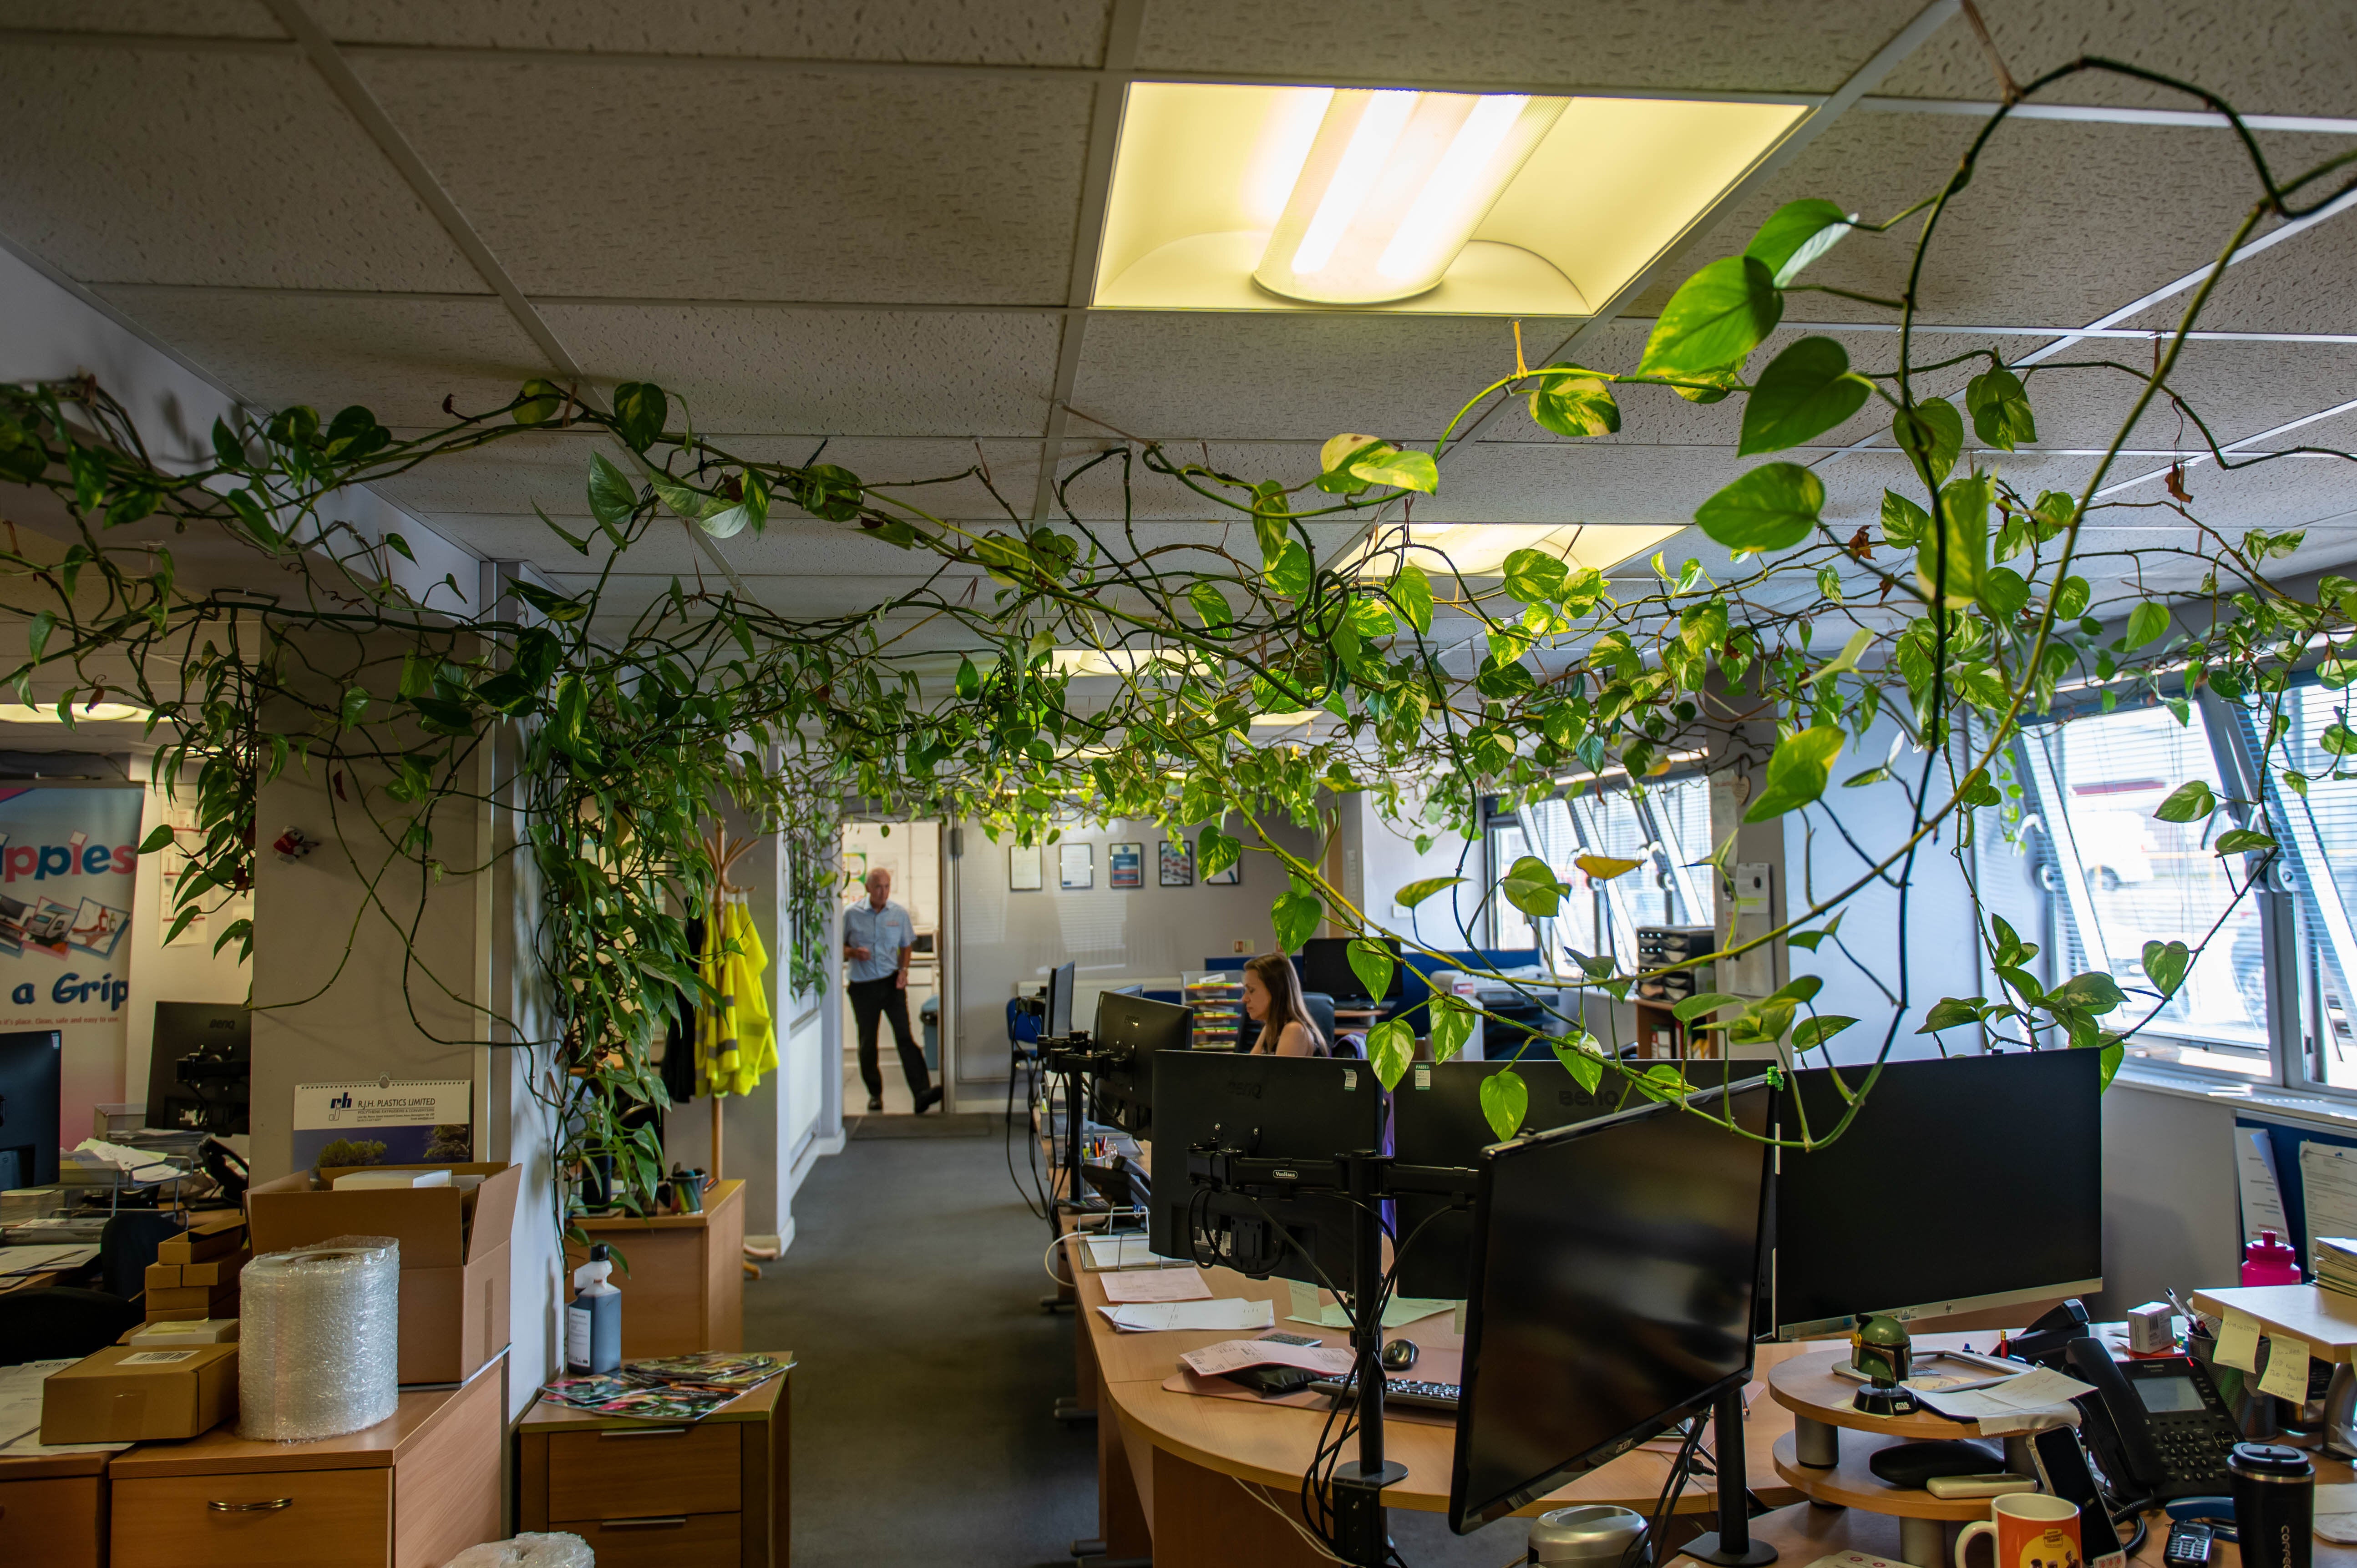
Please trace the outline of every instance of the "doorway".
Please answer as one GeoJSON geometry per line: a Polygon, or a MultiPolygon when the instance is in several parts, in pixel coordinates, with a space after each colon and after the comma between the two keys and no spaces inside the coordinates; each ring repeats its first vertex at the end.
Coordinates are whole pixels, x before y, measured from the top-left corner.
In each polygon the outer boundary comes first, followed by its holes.
{"type": "MultiPolygon", "coordinates": [[[[913,1036],[926,1055],[930,1080],[951,1093],[942,1064],[951,1060],[947,963],[950,937],[945,918],[941,821],[928,819],[910,822],[847,821],[842,827],[843,902],[846,908],[865,898],[864,879],[876,868],[889,871],[892,877],[891,899],[908,910],[917,937],[908,972],[907,1005],[913,1036]]],[[[843,1102],[846,1121],[867,1113],[868,1091],[860,1073],[856,1021],[846,994],[841,1007],[843,1102]]],[[[912,1114],[912,1096],[897,1054],[889,1022],[879,1023],[877,1050],[883,1115],[912,1114]]],[[[940,1111],[954,1109],[945,1098],[940,1111]]]]}

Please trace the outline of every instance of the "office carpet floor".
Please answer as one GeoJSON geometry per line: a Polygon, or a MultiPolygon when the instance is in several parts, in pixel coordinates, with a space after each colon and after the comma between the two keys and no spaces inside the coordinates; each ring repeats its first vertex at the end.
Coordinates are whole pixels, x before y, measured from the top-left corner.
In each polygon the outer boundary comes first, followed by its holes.
{"type": "MultiPolygon", "coordinates": [[[[792,1376],[792,1550],[796,1568],[858,1568],[937,1563],[975,1568],[1070,1564],[1069,1544],[1096,1532],[1094,1431],[1085,1423],[1065,1428],[1049,1412],[1073,1387],[1072,1316],[1041,1312],[1037,1300],[1052,1287],[1040,1264],[1049,1231],[1017,1199],[996,1136],[858,1140],[815,1167],[794,1200],[796,1238],[787,1255],[745,1289],[747,1346],[792,1350],[800,1363],[792,1376]]],[[[1491,1568],[1521,1559],[1526,1524],[1509,1520],[1465,1539],[1452,1536],[1438,1515],[1394,1512],[1393,1535],[1411,1568],[1491,1568]]]]}

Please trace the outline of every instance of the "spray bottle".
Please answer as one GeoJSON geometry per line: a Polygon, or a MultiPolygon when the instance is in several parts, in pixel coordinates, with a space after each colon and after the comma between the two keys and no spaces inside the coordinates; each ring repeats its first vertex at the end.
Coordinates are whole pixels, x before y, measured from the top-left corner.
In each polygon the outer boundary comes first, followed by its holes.
{"type": "Polygon", "coordinates": [[[568,1373],[578,1375],[616,1371],[621,1363],[619,1289],[609,1282],[611,1267],[608,1246],[598,1242],[591,1247],[589,1261],[575,1271],[572,1277],[576,1294],[566,1308],[565,1361],[568,1373]]]}

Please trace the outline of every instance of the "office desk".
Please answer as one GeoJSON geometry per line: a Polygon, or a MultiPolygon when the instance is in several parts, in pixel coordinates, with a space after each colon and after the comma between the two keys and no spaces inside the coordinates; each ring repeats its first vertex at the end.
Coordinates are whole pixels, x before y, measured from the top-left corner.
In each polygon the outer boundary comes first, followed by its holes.
{"type": "Polygon", "coordinates": [[[112,1455],[105,1451],[15,1457],[0,1455],[0,1563],[39,1564],[44,1568],[99,1568],[106,1561],[107,1464],[112,1455]]]}
{"type": "MultiPolygon", "coordinates": [[[[1803,1568],[1826,1554],[1853,1550],[1898,1562],[1899,1525],[1897,1519],[1848,1509],[1824,1508],[1806,1503],[1779,1509],[1753,1519],[1749,1525],[1751,1538],[1775,1547],[1783,1568],[1803,1568]]],[[[2134,1568],[2162,1568],[2169,1520],[2158,1509],[2148,1514],[2147,1540],[2128,1560],[2134,1568]]],[[[2357,1568],[2357,1550],[2316,1540],[2313,1544],[2315,1568],[2357,1568]]],[[[2232,1544],[2214,1542],[2209,1568],[2240,1568],[2238,1549],[2232,1544]]],[[[2351,1477],[2348,1465],[2318,1459],[2319,1481],[2346,1481],[2351,1477]]],[[[1674,1555],[1669,1568],[1704,1568],[1694,1558],[1674,1555]]],[[[1975,1548],[1971,1558],[1975,1566],[1986,1561],[1985,1552],[1975,1548]]],[[[1947,1568],[1943,1564],[1926,1564],[1923,1568],[1947,1568]]]]}
{"type": "MultiPolygon", "coordinates": [[[[1250,1563],[1268,1568],[1305,1568],[1325,1562],[1268,1512],[1271,1507],[1297,1520],[1298,1485],[1327,1421],[1324,1410],[1249,1403],[1165,1390],[1180,1353],[1242,1335],[1227,1330],[1122,1335],[1097,1309],[1105,1303],[1102,1274],[1080,1270],[1076,1290],[1076,1355],[1082,1403],[1097,1409],[1101,1539],[1114,1559],[1151,1557],[1158,1568],[1250,1563]]],[[[1453,1425],[1395,1417],[1385,1422],[1386,1456],[1408,1466],[1408,1477],[1383,1494],[1387,1506],[1426,1511],[1446,1510],[1451,1473],[1453,1425]]],[[[1532,1515],[1576,1503],[1612,1503],[1649,1509],[1655,1504],[1674,1456],[1665,1446],[1634,1451],[1520,1510],[1532,1515]]],[[[1770,1457],[1776,1438],[1792,1431],[1791,1415],[1761,1395],[1754,1400],[1745,1444],[1750,1486],[1768,1502],[1795,1501],[1799,1494],[1778,1483],[1770,1457]]],[[[1257,1282],[1215,1268],[1203,1275],[1213,1294],[1271,1301],[1277,1327],[1343,1345],[1345,1332],[1287,1322],[1291,1288],[1283,1281],[1257,1282]]],[[[1435,1350],[1461,1348],[1450,1316],[1439,1315],[1391,1331],[1435,1350]]],[[[1709,1478],[1695,1477],[1680,1498],[1680,1513],[1700,1513],[1717,1506],[1709,1478]]],[[[1784,1356],[1824,1347],[1761,1346],[1758,1357],[1763,1368],[1784,1356]]]]}

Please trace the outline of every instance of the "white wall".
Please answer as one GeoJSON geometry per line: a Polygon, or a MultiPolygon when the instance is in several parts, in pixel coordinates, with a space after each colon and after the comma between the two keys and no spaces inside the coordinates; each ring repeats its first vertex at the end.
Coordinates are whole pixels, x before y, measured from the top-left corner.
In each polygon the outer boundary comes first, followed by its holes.
{"type": "MultiPolygon", "coordinates": [[[[1169,978],[1201,966],[1206,956],[1231,956],[1240,941],[1250,954],[1270,950],[1275,943],[1269,907],[1287,885],[1280,865],[1247,842],[1242,880],[1236,886],[1204,886],[1199,865],[1195,886],[1166,889],[1158,885],[1159,828],[1146,822],[1086,825],[1068,832],[1064,842],[1092,845],[1094,886],[1087,891],[1062,891],[1058,885],[1058,845],[1043,850],[1044,886],[1037,892],[1010,891],[1007,843],[994,843],[974,825],[964,827],[958,872],[958,1081],[964,1083],[996,1082],[1006,1078],[1006,1004],[1017,983],[1038,986],[1054,966],[1071,961],[1082,984],[1117,985],[1134,978],[1169,978]],[[1135,891],[1109,888],[1109,843],[1135,842],[1144,845],[1144,886],[1135,891]]],[[[1309,859],[1318,847],[1313,832],[1280,823],[1270,830],[1290,854],[1309,859]]]]}
{"type": "MultiPolygon", "coordinates": [[[[1906,794],[1896,781],[1847,789],[1840,781],[1884,761],[1894,730],[1886,721],[1836,758],[1824,804],[1783,818],[1784,908],[1795,915],[1839,892],[1905,842],[1912,829],[1906,794]]],[[[1980,993],[1967,878],[1954,854],[1958,825],[1952,819],[1919,846],[1908,882],[1906,938],[1907,1003],[1890,1054],[1892,1060],[1940,1055],[1932,1036],[1914,1034],[1932,1004],[1946,996],[1968,997],[1980,993]]],[[[1845,1062],[1871,1058],[1879,1050],[1897,1010],[1885,992],[1899,993],[1901,961],[1899,886],[1877,879],[1867,884],[1844,907],[1837,940],[1786,953],[1790,974],[1817,973],[1825,983],[1813,1003],[1819,1015],[1852,1016],[1860,1022],[1833,1041],[1835,1058],[1845,1062]]],[[[1921,756],[1901,752],[1909,787],[1921,776],[1921,756]]],[[[1953,1032],[1949,1050],[1977,1048],[1962,1030],[1953,1032]]]]}

